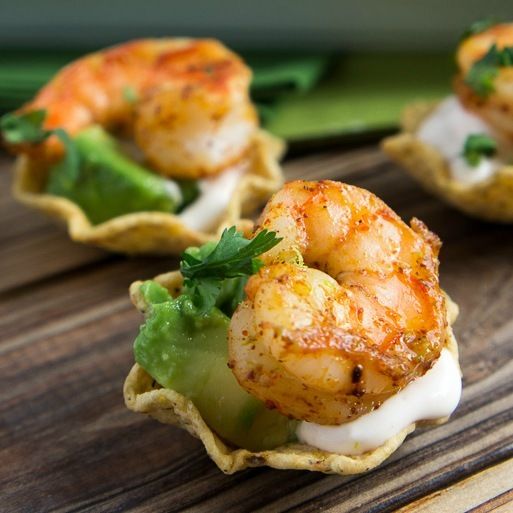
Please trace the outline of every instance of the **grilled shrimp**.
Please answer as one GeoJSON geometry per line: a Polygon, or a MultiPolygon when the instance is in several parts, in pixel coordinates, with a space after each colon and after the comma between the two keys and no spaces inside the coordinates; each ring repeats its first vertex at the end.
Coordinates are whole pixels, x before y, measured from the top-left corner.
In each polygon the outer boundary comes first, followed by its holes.
{"type": "MultiPolygon", "coordinates": [[[[215,174],[238,161],[247,151],[257,125],[256,112],[249,98],[250,71],[239,57],[215,40],[165,39],[150,39],[135,41],[92,54],[73,62],[58,73],[22,111],[46,109],[45,129],[61,127],[73,135],[90,124],[98,123],[111,130],[122,129],[132,135],[148,162],[160,173],[171,177],[192,179],[215,174]]],[[[62,154],[61,144],[55,137],[31,151],[53,161],[62,154]]],[[[24,152],[30,150],[25,146],[17,149],[24,152]]]]}
{"type": "Polygon", "coordinates": [[[472,35],[462,41],[456,55],[459,72],[454,81],[454,88],[464,106],[479,116],[488,123],[498,137],[504,142],[511,141],[513,137],[513,66],[506,66],[498,67],[496,75],[493,79],[493,90],[486,96],[476,94],[474,90],[466,84],[465,80],[473,65],[485,56],[494,45],[500,50],[506,47],[513,47],[513,22],[495,25],[480,33],[472,35]]]}
{"type": "Polygon", "coordinates": [[[386,399],[431,368],[444,346],[446,325],[445,302],[438,280],[438,253],[441,241],[415,218],[409,227],[381,200],[366,190],[332,181],[311,182],[297,181],[289,183],[270,200],[262,214],[256,232],[262,229],[275,230],[283,241],[261,257],[265,265],[247,281],[246,298],[232,316],[229,334],[229,364],[242,387],[268,405],[293,418],[328,425],[342,424],[376,408],[386,399]]]}

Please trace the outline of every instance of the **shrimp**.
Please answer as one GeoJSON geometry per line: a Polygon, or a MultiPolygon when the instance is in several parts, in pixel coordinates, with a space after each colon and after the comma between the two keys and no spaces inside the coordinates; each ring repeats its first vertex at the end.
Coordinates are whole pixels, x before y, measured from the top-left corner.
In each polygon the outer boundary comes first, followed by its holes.
{"type": "Polygon", "coordinates": [[[231,320],[229,334],[229,365],[243,388],[273,408],[292,418],[328,425],[343,424],[378,407],[382,402],[431,368],[444,346],[447,322],[444,296],[438,281],[438,253],[441,241],[415,218],[409,227],[381,200],[366,190],[333,181],[295,181],[289,183],[269,201],[259,220],[256,231],[264,229],[276,231],[283,241],[262,256],[264,266],[247,280],[246,298],[238,307],[231,320]]]}
{"type": "Polygon", "coordinates": [[[454,88],[463,105],[486,121],[503,144],[511,143],[513,136],[513,66],[506,66],[497,68],[497,74],[493,80],[493,91],[485,97],[477,95],[465,82],[466,77],[474,64],[484,57],[494,44],[498,50],[508,47],[513,47],[513,22],[495,25],[480,33],[472,35],[462,41],[458,48],[456,57],[459,71],[454,81],[454,88]]]}
{"type": "MultiPolygon", "coordinates": [[[[239,57],[215,40],[165,39],[149,39],[134,41],[86,56],[72,63],[59,72],[39,93],[33,101],[22,107],[21,112],[43,109],[47,111],[45,129],[62,128],[72,135],[96,122],[111,130],[120,130],[131,135],[149,163],[157,172],[171,177],[193,179],[216,174],[240,160],[247,152],[258,123],[256,113],[249,97],[250,71],[239,57]]],[[[21,152],[29,151],[49,160],[54,160],[62,155],[62,146],[54,136],[37,148],[29,149],[24,145],[16,149],[21,152]]]]}

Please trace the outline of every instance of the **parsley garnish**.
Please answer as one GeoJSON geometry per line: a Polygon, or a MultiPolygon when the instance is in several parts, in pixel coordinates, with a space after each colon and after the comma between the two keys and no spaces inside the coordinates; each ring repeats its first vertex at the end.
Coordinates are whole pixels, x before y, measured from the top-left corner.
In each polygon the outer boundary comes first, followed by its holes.
{"type": "Polygon", "coordinates": [[[23,143],[38,144],[44,141],[53,134],[60,139],[65,149],[65,165],[71,179],[78,177],[80,161],[79,154],[73,141],[65,130],[58,128],[50,130],[43,129],[43,124],[46,117],[46,110],[34,110],[22,114],[10,113],[6,114],[0,118],[0,129],[6,142],[13,144],[19,144],[23,143]]]}
{"type": "Polygon", "coordinates": [[[464,146],[463,155],[469,165],[473,167],[477,166],[483,156],[489,157],[495,155],[497,151],[497,145],[496,141],[486,134],[472,134],[467,137],[464,146]]]}
{"type": "Polygon", "coordinates": [[[487,30],[493,26],[499,23],[498,19],[494,17],[489,17],[477,21],[471,24],[463,33],[460,38],[460,41],[462,41],[473,35],[479,34],[487,30]]]}
{"type": "Polygon", "coordinates": [[[243,288],[249,276],[257,272],[263,264],[257,257],[269,250],[281,241],[274,232],[264,230],[260,232],[252,239],[246,239],[241,233],[237,232],[235,226],[224,230],[218,243],[208,243],[198,248],[188,248],[182,255],[180,269],[184,279],[184,293],[190,296],[195,304],[202,313],[207,313],[215,305],[226,290],[227,286],[234,291],[237,303],[243,299],[243,288]]]}
{"type": "Polygon", "coordinates": [[[127,103],[134,104],[138,99],[138,94],[136,90],[133,86],[127,85],[122,89],[122,92],[123,98],[127,103]]]}
{"type": "Polygon", "coordinates": [[[48,131],[42,129],[42,125],[46,116],[46,110],[36,110],[22,114],[8,113],[0,118],[0,128],[6,142],[13,144],[18,144],[26,142],[35,144],[44,141],[49,135],[48,131]]]}
{"type": "Polygon", "coordinates": [[[484,56],[479,60],[475,62],[468,72],[465,78],[465,83],[479,96],[485,97],[494,91],[494,81],[498,74],[500,67],[509,67],[513,66],[513,47],[505,47],[499,50],[495,43],[484,56]]]}

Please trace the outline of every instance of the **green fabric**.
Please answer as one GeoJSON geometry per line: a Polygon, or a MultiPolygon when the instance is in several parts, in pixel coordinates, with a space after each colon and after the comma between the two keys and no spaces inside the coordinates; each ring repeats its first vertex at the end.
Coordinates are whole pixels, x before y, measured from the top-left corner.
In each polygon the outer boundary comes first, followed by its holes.
{"type": "MultiPolygon", "coordinates": [[[[244,53],[245,58],[254,71],[254,77],[251,89],[252,95],[258,107],[264,124],[270,131],[291,141],[313,140],[336,136],[345,137],[395,127],[401,110],[407,102],[422,99],[435,99],[450,92],[450,79],[453,73],[453,63],[448,55],[355,55],[333,58],[327,55],[317,54],[304,55],[280,52],[244,53]]],[[[6,111],[16,108],[26,101],[64,65],[81,54],[70,51],[0,51],[0,110],[6,111]]]]}
{"type": "Polygon", "coordinates": [[[26,50],[0,50],[0,110],[6,111],[14,109],[33,97],[37,90],[41,87],[63,66],[78,56],[77,52],[70,51],[26,50]]]}
{"type": "MultiPolygon", "coordinates": [[[[281,96],[295,92],[303,92],[312,88],[325,70],[329,60],[326,55],[298,55],[287,53],[249,53],[243,56],[253,70],[254,77],[251,89],[255,102],[273,100],[281,96]]],[[[7,110],[15,109],[22,103],[29,100],[61,67],[87,52],[59,51],[48,51],[2,50],[0,54],[0,109],[7,110]]]]}
{"type": "Polygon", "coordinates": [[[307,140],[337,136],[350,135],[393,128],[397,125],[400,113],[407,103],[418,100],[429,100],[439,98],[450,93],[450,81],[455,69],[450,56],[396,55],[360,55],[339,58],[328,76],[307,94],[290,96],[275,104],[273,116],[268,116],[267,127],[270,131],[291,141],[307,140]]]}
{"type": "Polygon", "coordinates": [[[253,70],[254,75],[251,90],[254,101],[276,100],[291,93],[305,93],[313,88],[326,70],[330,60],[327,55],[300,55],[281,53],[269,53],[265,54],[248,54],[245,58],[247,63],[253,70]]]}

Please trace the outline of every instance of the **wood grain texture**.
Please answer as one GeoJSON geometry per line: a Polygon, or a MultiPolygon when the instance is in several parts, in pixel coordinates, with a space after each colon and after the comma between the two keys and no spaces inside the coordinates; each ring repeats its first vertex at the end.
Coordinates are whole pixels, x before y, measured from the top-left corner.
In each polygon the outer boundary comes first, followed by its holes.
{"type": "Polygon", "coordinates": [[[126,411],[122,401],[122,383],[133,361],[131,347],[141,319],[128,300],[127,289],[129,282],[175,268],[176,260],[165,258],[122,258],[71,243],[60,229],[46,219],[13,203],[8,194],[8,159],[0,160],[0,375],[0,510],[4,512],[27,511],[119,511],[164,512],[182,511],[219,512],[280,511],[388,512],[409,506],[405,511],[447,511],[440,507],[452,499],[464,511],[513,511],[512,475],[505,461],[513,455],[513,227],[482,223],[463,216],[427,194],[380,154],[374,146],[350,152],[334,151],[293,160],[286,164],[287,178],[336,178],[371,189],[407,220],[415,214],[443,238],[441,283],[462,309],[454,330],[459,340],[465,389],[462,402],[449,424],[415,432],[388,462],[368,474],[346,478],[305,472],[253,469],[231,476],[223,475],[205,454],[199,442],[185,433],[126,411]],[[465,493],[481,482],[490,484],[481,494],[465,493]]]}
{"type": "Polygon", "coordinates": [[[13,160],[0,152],[0,292],[39,280],[89,263],[96,262],[109,257],[107,253],[93,248],[75,244],[64,235],[62,229],[49,219],[39,215],[13,200],[10,193],[11,185],[11,168],[13,164],[13,160]]]}
{"type": "Polygon", "coordinates": [[[469,510],[482,513],[489,511],[496,511],[504,506],[511,507],[513,478],[513,458],[501,463],[476,474],[454,485],[423,498],[400,509],[396,513],[428,513],[436,510],[441,511],[445,510],[454,513],[464,513],[469,510]]]}

